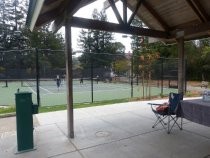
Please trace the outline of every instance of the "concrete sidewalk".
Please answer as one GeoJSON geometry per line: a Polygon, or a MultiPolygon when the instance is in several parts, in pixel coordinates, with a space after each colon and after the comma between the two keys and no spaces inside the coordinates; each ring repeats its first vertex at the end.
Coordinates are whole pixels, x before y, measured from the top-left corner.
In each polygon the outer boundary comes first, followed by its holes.
{"type": "MultiPolygon", "coordinates": [[[[17,145],[15,123],[15,118],[13,117],[0,119],[0,158],[44,158],[48,157],[63,158],[144,158],[207,158],[210,153],[210,128],[184,120],[184,130],[181,131],[177,128],[173,129],[171,134],[167,134],[161,127],[153,129],[152,126],[155,120],[155,117],[146,101],[141,101],[135,102],[117,104],[79,109],[74,109],[75,127],[75,139],[67,139],[67,132],[66,111],[52,112],[39,114],[34,116],[35,125],[34,136],[34,142],[36,150],[30,152],[19,154],[14,154],[17,149],[17,145]]],[[[163,102],[167,100],[159,100],[154,102],[163,102]]]]}

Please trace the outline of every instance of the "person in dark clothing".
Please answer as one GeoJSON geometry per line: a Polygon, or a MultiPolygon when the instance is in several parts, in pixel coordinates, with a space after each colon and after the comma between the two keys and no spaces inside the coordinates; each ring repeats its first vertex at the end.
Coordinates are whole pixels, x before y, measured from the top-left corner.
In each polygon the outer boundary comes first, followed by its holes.
{"type": "Polygon", "coordinates": [[[61,84],[61,80],[58,74],[56,78],[56,84],[59,91],[59,89],[61,84]]]}
{"type": "Polygon", "coordinates": [[[81,76],[80,80],[80,84],[83,84],[83,78],[81,76]]]}
{"type": "Polygon", "coordinates": [[[99,81],[99,76],[97,74],[96,79],[97,85],[99,81]]]}

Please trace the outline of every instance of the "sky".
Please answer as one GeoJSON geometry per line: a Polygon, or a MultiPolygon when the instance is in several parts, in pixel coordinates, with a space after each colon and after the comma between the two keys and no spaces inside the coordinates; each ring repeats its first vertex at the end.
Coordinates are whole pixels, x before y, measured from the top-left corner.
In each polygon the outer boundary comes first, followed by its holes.
{"type": "MultiPolygon", "coordinates": [[[[74,16],[86,18],[91,18],[93,10],[96,8],[99,12],[100,11],[103,9],[104,0],[97,0],[96,2],[92,3],[91,4],[80,9],[74,16]]],[[[125,52],[131,52],[130,42],[131,43],[130,37],[124,38],[122,38],[122,35],[124,34],[114,33],[114,38],[116,42],[120,42],[124,45],[126,49],[125,52]]],[[[72,31],[72,47],[74,51],[75,51],[80,49],[77,44],[77,40],[78,40],[81,29],[82,28],[74,28],[73,26],[72,31]]],[[[109,22],[117,23],[117,20],[111,7],[109,8],[108,8],[106,12],[107,16],[109,22]]],[[[121,2],[117,2],[116,5],[121,15],[122,15],[122,4],[121,2]]],[[[128,9],[128,19],[131,14],[131,13],[128,9]]],[[[61,30],[63,33],[64,28],[62,28],[61,30]]]]}

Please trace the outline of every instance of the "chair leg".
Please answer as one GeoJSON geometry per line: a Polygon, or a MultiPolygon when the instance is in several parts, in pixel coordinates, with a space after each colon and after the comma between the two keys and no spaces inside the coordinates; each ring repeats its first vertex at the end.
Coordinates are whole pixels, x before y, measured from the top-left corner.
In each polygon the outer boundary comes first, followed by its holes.
{"type": "Polygon", "coordinates": [[[164,120],[166,117],[165,115],[163,118],[160,116],[159,115],[155,114],[157,118],[157,119],[152,127],[153,128],[155,128],[159,123],[164,127],[162,128],[167,128],[165,127],[166,123],[164,121],[164,120]]]}
{"type": "Polygon", "coordinates": [[[182,117],[181,120],[181,125],[179,125],[178,121],[178,117],[173,117],[175,118],[172,117],[174,121],[174,125],[175,124],[180,128],[178,129],[182,130],[182,117]]]}
{"type": "Polygon", "coordinates": [[[167,132],[169,135],[170,131],[170,115],[168,115],[168,127],[167,132]]]}
{"type": "Polygon", "coordinates": [[[181,126],[180,130],[184,129],[182,128],[183,124],[183,118],[181,116],[181,126]]]}
{"type": "Polygon", "coordinates": [[[181,126],[178,122],[178,117],[175,116],[174,118],[172,115],[167,115],[162,118],[158,115],[156,114],[157,119],[153,126],[151,127],[154,128],[160,123],[167,132],[169,135],[172,130],[175,124],[179,127],[180,130],[182,130],[183,118],[181,118],[181,126]],[[165,124],[164,119],[166,119],[167,116],[168,118],[167,117],[168,121],[166,125],[166,122],[165,124]],[[172,120],[173,122],[171,125],[172,120]],[[167,125],[167,127],[165,126],[167,125]]]}
{"type": "Polygon", "coordinates": [[[170,115],[168,116],[172,119],[169,119],[169,121],[168,125],[169,123],[168,128],[168,135],[170,133],[175,124],[177,125],[180,130],[182,130],[182,119],[184,118],[181,118],[181,125],[179,125],[178,121],[178,117],[174,116],[176,117],[174,117],[170,115]],[[170,127],[170,123],[173,119],[173,123],[170,127]]]}

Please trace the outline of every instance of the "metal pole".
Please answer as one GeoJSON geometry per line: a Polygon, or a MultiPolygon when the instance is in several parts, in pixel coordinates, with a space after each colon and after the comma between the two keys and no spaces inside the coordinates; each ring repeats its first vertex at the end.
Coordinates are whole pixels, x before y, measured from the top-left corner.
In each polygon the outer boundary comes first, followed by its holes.
{"type": "Polygon", "coordinates": [[[164,76],[163,71],[163,63],[164,59],[162,57],[161,60],[161,96],[163,96],[163,78],[164,80],[163,74],[164,76]]]}
{"type": "Polygon", "coordinates": [[[39,83],[40,76],[39,71],[39,51],[36,47],[35,51],[36,55],[36,84],[37,98],[37,103],[39,107],[40,105],[40,92],[39,85],[40,81],[39,83]]]}
{"type": "Polygon", "coordinates": [[[66,19],[65,28],[65,36],[66,58],[66,68],[67,86],[67,129],[68,137],[73,138],[74,138],[74,123],[73,106],[73,85],[72,81],[73,77],[72,68],[72,51],[71,32],[71,28],[70,23],[68,18],[66,19]]]}
{"type": "Polygon", "coordinates": [[[186,72],[187,74],[186,69],[187,63],[187,59],[185,59],[184,65],[185,77],[184,79],[185,87],[184,91],[185,90],[184,92],[186,93],[187,91],[187,80],[186,75],[187,77],[186,72]]]}
{"type": "Polygon", "coordinates": [[[133,98],[133,55],[132,53],[131,62],[131,98],[133,98]]]}
{"type": "Polygon", "coordinates": [[[91,101],[93,104],[93,64],[92,53],[91,56],[91,101]]]}
{"type": "MultiPolygon", "coordinates": [[[[8,66],[6,61],[5,63],[6,73],[5,77],[6,79],[6,83],[5,87],[8,87],[8,66]]],[[[4,61],[5,61],[5,60],[4,59],[4,61]]]]}
{"type": "Polygon", "coordinates": [[[8,80],[6,79],[5,83],[6,82],[5,88],[6,87],[8,87],[8,80]]]}

